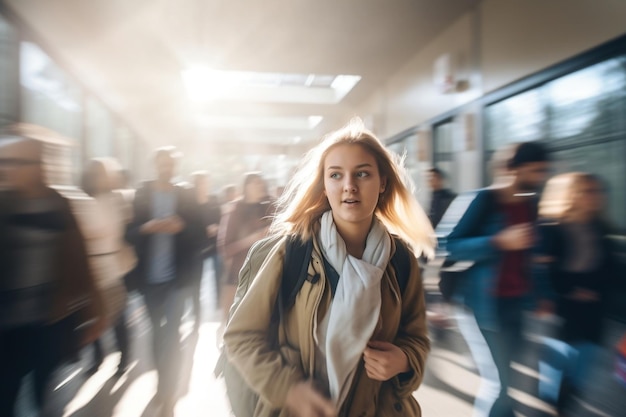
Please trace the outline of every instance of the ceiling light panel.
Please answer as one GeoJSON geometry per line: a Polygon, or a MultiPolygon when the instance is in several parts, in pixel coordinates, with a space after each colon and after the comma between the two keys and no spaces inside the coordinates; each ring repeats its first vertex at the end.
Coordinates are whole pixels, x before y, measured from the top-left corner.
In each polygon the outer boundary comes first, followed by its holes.
{"type": "Polygon", "coordinates": [[[252,117],[248,116],[204,116],[199,120],[199,124],[203,127],[209,128],[246,129],[277,130],[296,130],[308,131],[314,129],[322,121],[323,117],[315,115],[313,116],[289,117],[262,117],[256,116],[252,117]]]}
{"type": "Polygon", "coordinates": [[[220,100],[277,103],[293,103],[334,104],[339,103],[362,78],[357,75],[331,75],[280,73],[271,73],[232,71],[219,71],[204,67],[195,67],[182,71],[181,75],[189,98],[194,101],[203,102],[220,100]]]}

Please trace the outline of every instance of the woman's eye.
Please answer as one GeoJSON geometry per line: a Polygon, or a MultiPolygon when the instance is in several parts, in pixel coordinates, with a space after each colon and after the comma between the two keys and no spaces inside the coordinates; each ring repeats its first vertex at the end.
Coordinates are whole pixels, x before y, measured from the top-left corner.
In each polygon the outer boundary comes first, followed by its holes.
{"type": "Polygon", "coordinates": [[[369,175],[369,173],[365,171],[361,171],[357,173],[357,177],[361,178],[368,177],[369,175]]]}
{"type": "Polygon", "coordinates": [[[341,178],[341,174],[337,172],[333,172],[328,176],[332,179],[337,179],[341,178]]]}

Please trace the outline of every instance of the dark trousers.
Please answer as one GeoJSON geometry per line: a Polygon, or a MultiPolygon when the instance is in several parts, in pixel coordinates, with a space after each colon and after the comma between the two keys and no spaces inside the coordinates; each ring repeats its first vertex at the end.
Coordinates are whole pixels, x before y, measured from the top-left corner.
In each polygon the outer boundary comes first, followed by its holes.
{"type": "Polygon", "coordinates": [[[175,396],[179,377],[181,341],[179,332],[184,302],[181,290],[175,282],[147,285],[144,294],[144,298],[152,325],[152,342],[153,356],[158,375],[158,395],[166,400],[172,400],[175,396]]]}
{"type": "Polygon", "coordinates": [[[493,331],[480,329],[488,346],[498,371],[501,389],[498,397],[489,414],[490,417],[514,417],[513,406],[512,400],[508,395],[508,389],[511,385],[512,374],[511,363],[520,356],[523,351],[525,344],[522,336],[523,310],[524,300],[516,298],[502,298],[497,301],[497,309],[498,331],[493,331]]]}
{"type": "Polygon", "coordinates": [[[191,269],[191,275],[190,284],[186,287],[188,295],[192,302],[192,313],[194,317],[194,330],[197,332],[202,322],[202,303],[201,299],[202,285],[202,281],[205,274],[209,267],[209,261],[214,272],[215,309],[219,308],[221,282],[220,278],[222,270],[221,257],[216,253],[205,256],[198,256],[193,267],[191,269]]]}
{"type": "MultiPolygon", "coordinates": [[[[123,310],[114,327],[113,327],[117,348],[121,354],[120,364],[124,365],[128,363],[129,351],[129,346],[130,346],[125,310],[123,310]]],[[[101,340],[99,339],[93,343],[94,360],[95,364],[101,364],[104,358],[104,353],[101,340]]]]}
{"type": "Polygon", "coordinates": [[[7,330],[0,330],[0,416],[7,417],[15,416],[15,406],[22,379],[29,373],[33,371],[35,396],[37,408],[41,409],[44,404],[47,385],[54,370],[59,361],[61,346],[58,342],[59,336],[57,332],[59,325],[32,324],[7,330]]]}
{"type": "Polygon", "coordinates": [[[214,276],[215,303],[216,309],[219,309],[220,301],[220,297],[222,281],[222,274],[223,268],[222,259],[220,255],[216,252],[207,257],[204,264],[206,269],[207,261],[211,260],[213,266],[214,276]]]}

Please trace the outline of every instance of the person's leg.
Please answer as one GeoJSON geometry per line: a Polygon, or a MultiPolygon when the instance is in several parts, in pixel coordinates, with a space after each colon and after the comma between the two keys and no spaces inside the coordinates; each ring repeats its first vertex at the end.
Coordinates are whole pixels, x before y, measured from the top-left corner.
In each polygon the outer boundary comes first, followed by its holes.
{"type": "Polygon", "coordinates": [[[467,344],[478,371],[481,380],[474,404],[472,417],[486,417],[498,397],[500,390],[500,381],[496,366],[488,346],[481,331],[476,322],[474,315],[469,311],[463,308],[456,308],[455,315],[458,327],[467,344]]]}
{"type": "Polygon", "coordinates": [[[76,322],[71,316],[60,321],[50,325],[43,325],[39,326],[35,335],[35,343],[33,355],[34,387],[35,398],[40,411],[44,408],[46,397],[49,391],[48,385],[53,373],[62,361],[66,360],[65,352],[63,351],[67,348],[62,339],[72,330],[76,322]]]}
{"type": "Polygon", "coordinates": [[[191,296],[192,304],[192,310],[194,318],[194,324],[193,328],[195,332],[197,332],[202,322],[202,316],[201,295],[202,271],[199,277],[191,282],[190,287],[191,296]]]}
{"type": "Polygon", "coordinates": [[[575,358],[575,352],[574,348],[565,342],[552,338],[544,338],[542,344],[540,353],[539,370],[540,375],[538,385],[538,390],[539,398],[543,399],[551,404],[556,405],[559,399],[559,395],[563,379],[567,377],[569,365],[575,358]]]}
{"type": "Polygon", "coordinates": [[[92,343],[93,357],[93,362],[92,366],[88,368],[87,373],[92,374],[97,372],[104,359],[104,354],[101,340],[97,339],[92,343]]]}
{"type": "Polygon", "coordinates": [[[218,310],[220,305],[220,301],[222,281],[222,270],[223,272],[222,264],[222,260],[220,255],[216,252],[209,257],[211,260],[214,274],[213,275],[215,294],[215,309],[218,310]]]}
{"type": "Polygon", "coordinates": [[[505,350],[506,343],[505,338],[500,332],[482,329],[480,330],[487,344],[497,372],[500,382],[500,388],[496,399],[488,415],[491,417],[510,417],[514,416],[511,402],[508,396],[508,388],[510,385],[510,373],[511,375],[509,356],[505,350]]]}
{"type": "Polygon", "coordinates": [[[22,379],[32,367],[31,359],[32,355],[33,341],[32,334],[33,330],[30,325],[14,329],[0,331],[0,358],[2,371],[0,371],[0,416],[15,417],[15,407],[22,379]]]}
{"type": "Polygon", "coordinates": [[[121,354],[120,359],[118,366],[118,373],[124,373],[129,363],[129,354],[130,344],[127,325],[126,320],[126,312],[124,308],[121,314],[116,323],[114,327],[114,332],[118,348],[121,354]]]}
{"type": "Polygon", "coordinates": [[[523,318],[522,307],[522,301],[518,299],[500,299],[497,303],[497,309],[498,331],[492,331],[483,330],[483,335],[488,345],[497,368],[501,384],[498,398],[494,404],[489,416],[496,417],[504,416],[509,417],[514,416],[512,399],[508,396],[508,390],[512,385],[512,371],[511,364],[513,360],[519,358],[524,350],[525,345],[522,335],[522,322],[523,318]]]}
{"type": "Polygon", "coordinates": [[[173,282],[169,287],[164,302],[164,313],[166,321],[163,330],[163,341],[164,345],[162,374],[164,378],[159,377],[159,392],[163,399],[163,409],[168,412],[172,410],[176,402],[177,390],[179,386],[179,379],[181,364],[181,352],[180,325],[184,307],[184,290],[177,287],[173,282]]]}
{"type": "Polygon", "coordinates": [[[148,285],[144,294],[144,299],[145,303],[151,323],[152,331],[152,347],[154,364],[161,381],[160,371],[162,368],[163,356],[165,339],[164,335],[163,324],[165,317],[165,298],[167,293],[167,289],[164,284],[159,284],[155,285],[148,285]]]}
{"type": "Polygon", "coordinates": [[[591,372],[594,367],[596,360],[600,352],[601,347],[593,342],[583,341],[573,344],[573,348],[577,354],[572,354],[569,363],[568,373],[574,393],[583,393],[587,390],[591,372]]]}

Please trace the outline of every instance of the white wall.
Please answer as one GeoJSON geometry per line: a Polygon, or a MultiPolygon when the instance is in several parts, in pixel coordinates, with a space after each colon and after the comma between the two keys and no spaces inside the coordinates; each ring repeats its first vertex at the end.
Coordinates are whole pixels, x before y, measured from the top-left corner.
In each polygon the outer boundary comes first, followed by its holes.
{"type": "Polygon", "coordinates": [[[622,0],[485,0],[481,7],[481,24],[480,43],[482,72],[485,92],[489,92],[514,81],[536,72],[626,33],[626,1],[622,0]]]}
{"type": "Polygon", "coordinates": [[[448,53],[454,56],[460,73],[467,77],[475,76],[477,72],[472,40],[474,16],[469,14],[460,19],[415,56],[408,64],[398,70],[358,112],[364,115],[371,115],[376,122],[376,133],[382,137],[387,137],[438,115],[478,97],[482,90],[475,80],[470,83],[470,89],[466,92],[454,94],[439,94],[433,82],[433,63],[441,54],[448,53]]]}

